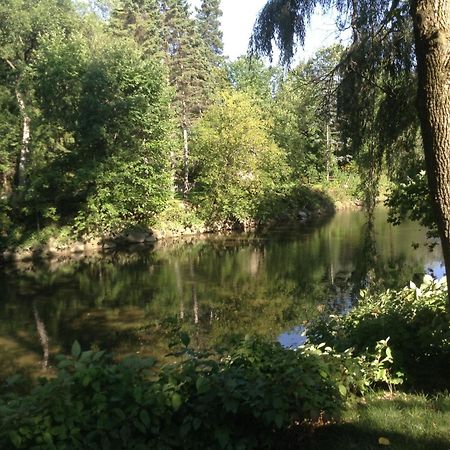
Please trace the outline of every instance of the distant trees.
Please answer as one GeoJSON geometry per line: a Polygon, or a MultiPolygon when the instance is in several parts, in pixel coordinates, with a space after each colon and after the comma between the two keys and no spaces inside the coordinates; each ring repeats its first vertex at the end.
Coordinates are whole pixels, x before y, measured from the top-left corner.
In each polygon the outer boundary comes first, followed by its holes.
{"type": "Polygon", "coordinates": [[[316,55],[307,62],[301,64],[290,72],[280,87],[275,97],[274,115],[274,135],[277,142],[287,152],[289,163],[294,173],[295,178],[304,182],[317,182],[324,179],[329,181],[330,176],[336,167],[336,158],[342,146],[340,140],[341,124],[338,117],[336,103],[337,99],[336,92],[339,80],[339,74],[335,69],[343,49],[338,45],[318,51],[316,55]]]}

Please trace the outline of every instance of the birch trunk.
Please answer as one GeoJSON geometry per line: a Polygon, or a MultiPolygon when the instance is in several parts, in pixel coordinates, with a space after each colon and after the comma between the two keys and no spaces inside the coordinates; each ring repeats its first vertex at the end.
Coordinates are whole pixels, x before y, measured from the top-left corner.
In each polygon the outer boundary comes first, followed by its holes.
{"type": "Polygon", "coordinates": [[[414,24],[414,30],[418,76],[418,109],[420,118],[426,165],[430,192],[437,219],[446,269],[447,279],[450,274],[450,0],[412,0],[411,7],[411,12],[414,24]]]}
{"type": "Polygon", "coordinates": [[[185,125],[183,128],[183,141],[184,145],[183,158],[183,167],[184,171],[183,182],[183,194],[185,195],[188,193],[189,189],[189,154],[188,135],[188,131],[185,125]]]}
{"type": "Polygon", "coordinates": [[[18,186],[20,187],[24,185],[26,176],[26,170],[28,163],[29,158],[30,126],[30,118],[27,113],[25,103],[22,94],[18,91],[16,91],[16,96],[19,108],[22,118],[22,134],[18,165],[17,170],[17,178],[18,186]]]}

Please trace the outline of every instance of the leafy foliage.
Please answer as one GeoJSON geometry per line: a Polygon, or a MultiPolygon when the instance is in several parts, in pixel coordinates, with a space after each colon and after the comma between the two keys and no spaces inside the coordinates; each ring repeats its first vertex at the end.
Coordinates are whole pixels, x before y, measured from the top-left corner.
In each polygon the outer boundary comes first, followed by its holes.
{"type": "Polygon", "coordinates": [[[380,340],[389,338],[395,369],[404,372],[407,381],[412,385],[433,388],[440,385],[448,386],[449,373],[450,339],[449,314],[446,307],[447,287],[445,279],[434,281],[428,274],[419,288],[411,282],[410,286],[400,291],[387,291],[377,295],[367,296],[363,291],[357,306],[344,316],[330,316],[319,321],[308,330],[309,339],[313,342],[325,342],[339,351],[350,347],[355,349],[356,354],[373,349],[380,340]],[[433,372],[432,380],[428,375],[433,372]]]}
{"type": "Polygon", "coordinates": [[[288,438],[289,429],[297,423],[316,418],[320,415],[336,416],[350,392],[362,392],[370,382],[368,367],[363,360],[354,359],[349,351],[339,355],[323,345],[305,347],[296,351],[283,349],[278,345],[248,338],[229,353],[197,353],[189,347],[189,336],[180,334],[181,343],[172,354],[180,359],[155,371],[155,360],[151,358],[141,359],[130,357],[114,364],[104,352],[82,351],[77,341],[72,345],[72,357],[59,357],[57,378],[44,380],[28,395],[19,395],[8,389],[1,398],[0,409],[3,419],[0,428],[0,443],[6,448],[52,448],[95,449],[118,448],[197,449],[207,448],[240,449],[273,448],[288,438]]]}
{"type": "Polygon", "coordinates": [[[212,221],[227,220],[242,222],[256,217],[258,206],[269,192],[274,192],[281,187],[289,171],[283,151],[277,147],[268,135],[269,124],[262,117],[262,113],[247,94],[229,91],[222,94],[217,103],[210,108],[196,125],[193,153],[198,174],[195,189],[192,197],[194,202],[201,206],[202,214],[212,221]]]}
{"type": "Polygon", "coordinates": [[[426,173],[425,171],[421,171],[414,176],[409,177],[403,182],[396,184],[391,191],[385,203],[389,208],[389,221],[395,224],[399,224],[405,220],[410,219],[418,222],[429,230],[428,233],[429,237],[437,237],[437,224],[434,212],[431,205],[426,173]]]}

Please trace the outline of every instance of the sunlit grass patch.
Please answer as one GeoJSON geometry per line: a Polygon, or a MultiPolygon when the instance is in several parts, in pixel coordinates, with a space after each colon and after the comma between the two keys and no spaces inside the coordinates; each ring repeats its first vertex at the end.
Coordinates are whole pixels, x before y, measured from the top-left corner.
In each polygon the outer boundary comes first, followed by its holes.
{"type": "Polygon", "coordinates": [[[343,415],[342,420],[339,424],[327,425],[316,430],[307,449],[353,449],[364,450],[386,448],[402,450],[450,450],[450,395],[446,394],[431,397],[401,393],[390,395],[378,393],[370,396],[348,408],[343,415]]]}

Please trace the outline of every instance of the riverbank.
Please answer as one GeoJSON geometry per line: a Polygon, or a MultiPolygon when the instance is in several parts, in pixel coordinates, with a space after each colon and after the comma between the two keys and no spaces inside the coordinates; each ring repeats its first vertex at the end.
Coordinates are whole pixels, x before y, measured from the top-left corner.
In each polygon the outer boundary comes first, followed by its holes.
{"type": "Polygon", "coordinates": [[[60,227],[53,225],[34,232],[24,233],[14,238],[5,238],[6,246],[0,255],[0,263],[26,263],[42,260],[64,260],[106,255],[117,250],[147,247],[151,248],[158,242],[187,237],[197,237],[214,233],[257,230],[289,224],[294,225],[312,223],[331,217],[336,211],[361,208],[362,204],[346,186],[340,190],[336,188],[326,190],[321,186],[302,192],[303,199],[283,200],[285,204],[274,207],[274,213],[264,219],[255,220],[210,222],[201,217],[201,213],[187,202],[174,199],[163,212],[158,215],[150,226],[131,226],[119,232],[107,234],[94,234],[77,236],[69,226],[60,227]]]}

